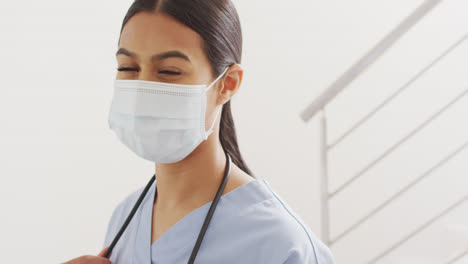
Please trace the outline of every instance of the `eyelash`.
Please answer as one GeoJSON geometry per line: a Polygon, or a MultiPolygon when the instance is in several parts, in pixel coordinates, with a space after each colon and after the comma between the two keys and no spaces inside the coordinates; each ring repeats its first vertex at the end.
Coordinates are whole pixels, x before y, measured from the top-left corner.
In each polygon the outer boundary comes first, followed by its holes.
{"type": "MultiPolygon", "coordinates": [[[[178,72],[164,70],[159,72],[159,73],[163,73],[171,75],[179,75],[182,73],[178,72]]],[[[137,69],[125,67],[122,67],[117,69],[119,71],[137,71],[137,69]]]]}

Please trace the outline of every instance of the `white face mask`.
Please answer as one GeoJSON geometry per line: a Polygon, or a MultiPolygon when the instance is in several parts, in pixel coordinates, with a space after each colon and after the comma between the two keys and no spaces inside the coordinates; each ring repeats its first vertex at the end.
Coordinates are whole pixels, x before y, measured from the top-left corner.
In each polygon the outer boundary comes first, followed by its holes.
{"type": "Polygon", "coordinates": [[[221,75],[208,86],[204,85],[192,85],[136,80],[114,80],[114,95],[111,105],[108,122],[109,126],[116,134],[120,141],[139,156],[147,160],[159,163],[171,163],[180,161],[190,154],[198,145],[210,135],[222,105],[217,106],[216,115],[208,131],[205,131],[206,93],[224,74],[229,67],[227,67],[221,75]]]}

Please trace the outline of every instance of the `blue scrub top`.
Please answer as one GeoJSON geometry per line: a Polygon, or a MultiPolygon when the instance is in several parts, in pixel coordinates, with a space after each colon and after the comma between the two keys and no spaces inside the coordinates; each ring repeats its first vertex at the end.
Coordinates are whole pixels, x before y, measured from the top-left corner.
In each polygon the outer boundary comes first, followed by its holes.
{"type": "MultiPolygon", "coordinates": [[[[333,264],[334,260],[330,249],[322,243],[302,220],[272,189],[266,179],[255,179],[221,196],[196,257],[195,263],[208,264],[315,264],[333,264]]],[[[186,264],[189,258],[206,215],[212,202],[207,203],[186,215],[165,232],[152,245],[151,243],[154,196],[157,181],[154,181],[136,213],[113,250],[110,260],[115,264],[186,264]]],[[[103,246],[109,246],[144,189],[144,185],[130,194],[118,204],[110,219],[103,246]]]]}

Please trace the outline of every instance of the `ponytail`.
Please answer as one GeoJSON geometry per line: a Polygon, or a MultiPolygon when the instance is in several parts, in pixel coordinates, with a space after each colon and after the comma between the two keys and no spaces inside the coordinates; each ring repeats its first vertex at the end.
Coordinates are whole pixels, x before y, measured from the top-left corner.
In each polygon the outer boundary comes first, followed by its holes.
{"type": "Polygon", "coordinates": [[[235,127],[231,111],[231,105],[229,100],[228,102],[224,104],[222,111],[220,123],[219,136],[224,151],[230,155],[234,164],[235,164],[242,170],[246,173],[255,178],[251,171],[246,164],[243,159],[239,149],[235,127]]]}

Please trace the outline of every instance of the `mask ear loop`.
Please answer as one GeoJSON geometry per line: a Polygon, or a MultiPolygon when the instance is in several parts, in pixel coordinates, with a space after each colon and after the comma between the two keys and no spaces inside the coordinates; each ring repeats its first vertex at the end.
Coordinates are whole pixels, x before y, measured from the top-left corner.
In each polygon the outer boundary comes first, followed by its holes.
{"type": "Polygon", "coordinates": [[[205,90],[205,92],[209,90],[213,85],[214,84],[224,75],[229,68],[229,65],[223,72],[223,73],[218,76],[205,90]]]}
{"type": "Polygon", "coordinates": [[[215,108],[217,108],[216,114],[211,126],[207,132],[206,130],[205,137],[204,139],[207,140],[208,136],[213,132],[213,128],[216,121],[222,105],[219,105],[215,108]]]}
{"type": "MultiPolygon", "coordinates": [[[[213,132],[213,128],[219,114],[222,105],[219,105],[215,108],[217,108],[216,114],[211,126],[208,130],[209,131],[206,131],[204,140],[207,140],[208,136],[213,132]]],[[[224,75],[229,68],[229,65],[223,72],[223,73],[218,76],[210,85],[210,86],[205,89],[205,92],[210,89],[213,85],[215,83],[224,75]]]]}

